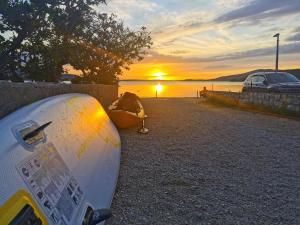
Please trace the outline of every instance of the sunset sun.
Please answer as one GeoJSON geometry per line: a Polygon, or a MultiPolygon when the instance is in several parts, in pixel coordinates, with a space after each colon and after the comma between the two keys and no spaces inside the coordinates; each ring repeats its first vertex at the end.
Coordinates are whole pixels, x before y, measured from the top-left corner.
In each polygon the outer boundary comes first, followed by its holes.
{"type": "Polygon", "coordinates": [[[152,74],[152,77],[157,80],[164,80],[166,75],[166,73],[162,72],[158,71],[160,72],[156,72],[152,74]]]}

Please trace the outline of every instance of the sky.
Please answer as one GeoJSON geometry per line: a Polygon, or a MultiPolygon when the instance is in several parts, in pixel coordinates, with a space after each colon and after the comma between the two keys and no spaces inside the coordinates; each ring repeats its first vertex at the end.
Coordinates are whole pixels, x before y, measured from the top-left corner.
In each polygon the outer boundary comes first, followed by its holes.
{"type": "Polygon", "coordinates": [[[145,25],[153,38],[153,46],[144,60],[131,66],[129,71],[125,71],[121,79],[207,79],[244,72],[261,68],[275,68],[276,39],[273,35],[280,32],[280,69],[300,68],[300,0],[179,0],[107,0],[107,5],[103,5],[98,8],[99,12],[115,13],[119,19],[124,21],[124,24],[132,29],[136,30],[145,25]]]}

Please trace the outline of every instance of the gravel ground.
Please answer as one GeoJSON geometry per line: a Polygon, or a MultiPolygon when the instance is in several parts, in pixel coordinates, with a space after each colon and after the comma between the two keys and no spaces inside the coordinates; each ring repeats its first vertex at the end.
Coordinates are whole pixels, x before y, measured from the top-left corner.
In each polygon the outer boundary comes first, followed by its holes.
{"type": "Polygon", "coordinates": [[[227,108],[197,104],[195,99],[144,99],[143,102],[149,118],[146,123],[151,132],[144,136],[137,134],[135,129],[121,131],[122,143],[122,155],[120,175],[116,192],[112,207],[114,216],[108,221],[107,225],[120,224],[170,225],[197,224],[242,224],[269,224],[296,225],[300,224],[300,122],[293,120],[227,108]]]}

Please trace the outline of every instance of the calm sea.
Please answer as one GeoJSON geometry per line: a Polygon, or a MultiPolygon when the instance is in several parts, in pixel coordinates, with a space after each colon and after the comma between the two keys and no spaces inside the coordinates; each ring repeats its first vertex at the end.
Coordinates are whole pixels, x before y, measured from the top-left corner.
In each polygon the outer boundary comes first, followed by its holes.
{"type": "Polygon", "coordinates": [[[216,81],[218,82],[212,81],[120,81],[119,86],[119,94],[126,92],[126,91],[134,93],[141,97],[155,97],[157,92],[158,97],[197,97],[197,91],[202,90],[204,86],[209,90],[221,91],[240,92],[242,88],[243,83],[239,82],[222,82],[216,81]]]}

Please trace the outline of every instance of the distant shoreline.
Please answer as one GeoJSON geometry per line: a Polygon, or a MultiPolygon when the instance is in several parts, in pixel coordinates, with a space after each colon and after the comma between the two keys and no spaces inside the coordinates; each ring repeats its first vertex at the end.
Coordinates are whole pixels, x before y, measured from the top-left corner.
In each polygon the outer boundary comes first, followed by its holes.
{"type": "Polygon", "coordinates": [[[203,80],[199,79],[201,80],[195,79],[194,81],[194,79],[178,80],[142,80],[134,79],[131,79],[127,80],[121,80],[118,82],[190,82],[188,81],[192,82],[196,81],[197,82],[234,82],[238,83],[241,81],[234,81],[218,80],[203,80]]]}
{"type": "MultiPolygon", "coordinates": [[[[177,80],[149,80],[137,79],[133,79],[119,80],[122,81],[147,81],[151,82],[156,81],[160,82],[169,81],[192,81],[213,82],[217,81],[230,82],[243,82],[249,74],[263,72],[275,72],[274,70],[270,69],[257,69],[259,70],[255,70],[239,74],[225,76],[221,76],[216,78],[210,79],[192,79],[192,78],[177,80]]],[[[300,81],[300,69],[288,69],[284,70],[280,70],[279,72],[286,72],[292,74],[298,78],[300,81]]]]}

